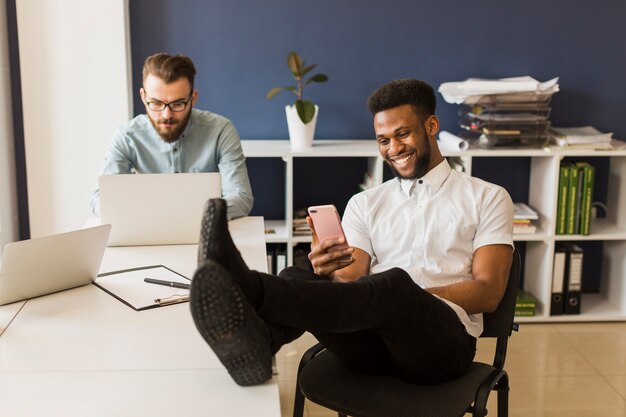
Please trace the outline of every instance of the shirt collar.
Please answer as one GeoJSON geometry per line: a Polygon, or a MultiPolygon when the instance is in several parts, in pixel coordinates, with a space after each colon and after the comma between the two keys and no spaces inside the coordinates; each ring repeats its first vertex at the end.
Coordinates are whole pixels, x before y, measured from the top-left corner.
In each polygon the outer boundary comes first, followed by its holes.
{"type": "Polygon", "coordinates": [[[409,198],[415,188],[417,182],[421,181],[432,189],[434,194],[436,193],[451,173],[451,168],[445,157],[442,162],[428,172],[422,177],[418,179],[400,179],[400,184],[402,192],[409,198]]]}

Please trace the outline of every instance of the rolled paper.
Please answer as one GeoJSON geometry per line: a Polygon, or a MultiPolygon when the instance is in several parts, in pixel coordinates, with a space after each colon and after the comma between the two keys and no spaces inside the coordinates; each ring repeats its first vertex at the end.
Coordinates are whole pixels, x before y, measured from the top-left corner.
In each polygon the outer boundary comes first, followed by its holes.
{"type": "Polygon", "coordinates": [[[469,145],[468,141],[447,131],[441,131],[439,134],[439,138],[440,142],[444,145],[444,147],[450,150],[458,150],[463,151],[468,149],[469,145]]]}

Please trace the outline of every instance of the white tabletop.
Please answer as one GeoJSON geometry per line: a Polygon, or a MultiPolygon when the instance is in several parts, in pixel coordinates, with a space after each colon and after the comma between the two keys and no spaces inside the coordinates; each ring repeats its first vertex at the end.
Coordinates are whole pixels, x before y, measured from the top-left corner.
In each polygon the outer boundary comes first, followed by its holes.
{"type": "MultiPolygon", "coordinates": [[[[16,303],[0,308],[0,325],[8,326],[0,338],[0,416],[165,416],[169,415],[280,416],[280,409],[277,384],[273,380],[259,387],[241,388],[232,381],[212,351],[199,335],[190,316],[188,303],[141,311],[136,311],[94,286],[89,285],[30,300],[20,309],[23,303],[16,303]]],[[[197,247],[193,245],[107,248],[100,272],[156,264],[163,264],[191,278],[195,269],[197,247]]],[[[250,268],[267,271],[262,217],[238,219],[229,224],[234,239],[250,268]]]]}
{"type": "Polygon", "coordinates": [[[21,302],[16,302],[8,305],[0,306],[0,337],[4,331],[10,324],[25,303],[24,301],[19,301],[21,302]]]}

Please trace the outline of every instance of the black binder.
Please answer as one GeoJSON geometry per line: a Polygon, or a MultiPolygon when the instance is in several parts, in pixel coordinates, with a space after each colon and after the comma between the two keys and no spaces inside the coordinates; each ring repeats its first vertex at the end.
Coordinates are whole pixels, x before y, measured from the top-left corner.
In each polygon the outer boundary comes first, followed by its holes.
{"type": "Polygon", "coordinates": [[[564,284],[567,254],[564,248],[558,246],[555,251],[554,258],[551,299],[550,308],[550,316],[563,315],[564,305],[564,284]]]}
{"type": "Polygon", "coordinates": [[[582,267],[583,259],[583,250],[577,245],[571,243],[567,245],[566,280],[564,292],[565,293],[564,306],[564,314],[580,314],[581,310],[582,267]]]}

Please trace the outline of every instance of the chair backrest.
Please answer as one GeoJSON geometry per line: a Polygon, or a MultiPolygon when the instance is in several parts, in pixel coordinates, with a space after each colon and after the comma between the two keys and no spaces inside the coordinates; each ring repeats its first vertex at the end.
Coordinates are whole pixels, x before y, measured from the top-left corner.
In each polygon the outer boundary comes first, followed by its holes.
{"type": "Polygon", "coordinates": [[[483,313],[484,329],[481,337],[506,337],[510,336],[512,332],[516,300],[518,289],[520,276],[521,262],[521,256],[517,250],[514,251],[507,286],[505,292],[497,308],[493,313],[483,313]]]}

